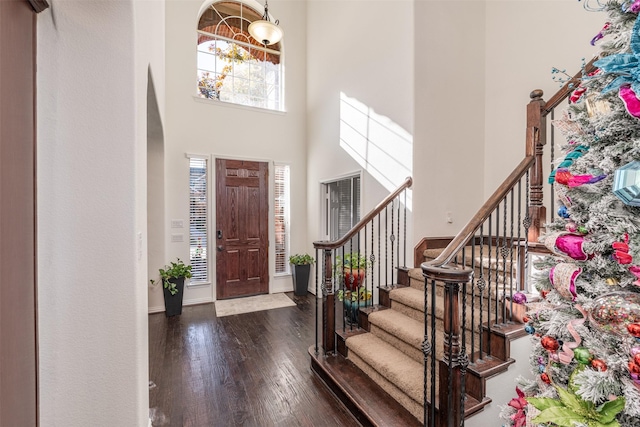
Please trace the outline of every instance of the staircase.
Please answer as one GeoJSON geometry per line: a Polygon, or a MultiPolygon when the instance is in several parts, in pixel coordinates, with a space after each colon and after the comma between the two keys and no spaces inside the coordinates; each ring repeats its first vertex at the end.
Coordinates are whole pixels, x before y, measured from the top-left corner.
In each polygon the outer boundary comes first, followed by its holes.
{"type": "MultiPolygon", "coordinates": [[[[309,348],[312,369],[364,426],[424,425],[442,427],[462,426],[468,417],[482,410],[492,399],[486,395],[486,380],[506,371],[514,361],[510,356],[511,342],[525,334],[521,321],[525,306],[514,303],[512,295],[524,289],[531,252],[541,250],[538,240],[547,217],[543,196],[549,160],[543,160],[546,135],[550,134],[553,147],[553,132],[548,132],[546,118],[579,84],[580,72],[546,103],[542,98],[542,91],[533,91],[527,109],[526,148],[524,158],[460,232],[456,236],[425,238],[414,247],[415,269],[406,267],[406,191],[412,183],[410,178],[380,203],[341,239],[334,242],[314,242],[318,266],[316,279],[317,303],[318,332],[315,344],[309,348]],[[336,261],[356,247],[370,262],[365,281],[366,293],[373,293],[373,300],[364,300],[358,311],[358,322],[350,323],[343,303],[336,297],[343,294],[350,286],[334,276],[336,261]]],[[[585,69],[586,74],[592,70],[591,62],[585,69]]]]}
{"type": "MultiPolygon", "coordinates": [[[[369,405],[364,398],[355,396],[355,391],[351,390],[350,398],[359,403],[354,411],[363,425],[390,426],[398,425],[397,415],[402,415],[402,425],[424,425],[425,409],[424,401],[425,385],[431,383],[431,370],[427,369],[425,378],[425,355],[422,347],[425,337],[425,282],[421,268],[415,268],[407,271],[403,284],[385,288],[380,291],[389,296],[387,306],[380,305],[360,310],[360,321],[358,327],[337,332],[338,340],[337,353],[330,357],[341,367],[348,366],[360,375],[365,376],[367,381],[359,386],[366,390],[377,389],[386,403],[392,402],[386,410],[381,409],[378,400],[369,405]],[[369,413],[379,411],[372,419],[368,419],[369,413]]],[[[498,356],[485,355],[481,359],[477,354],[483,345],[478,338],[474,343],[476,358],[469,366],[465,388],[464,415],[468,417],[483,409],[492,400],[485,396],[486,379],[507,370],[514,361],[509,358],[509,343],[525,334],[522,325],[512,323],[499,330],[492,331],[494,351],[498,356]]],[[[350,387],[353,379],[342,371],[327,366],[327,357],[316,356],[311,348],[312,368],[333,390],[350,387]]],[[[444,331],[444,283],[437,283],[435,297],[436,341],[442,342],[444,331]]],[[[479,310],[472,312],[469,304],[466,308],[468,320],[472,315],[476,318],[466,326],[466,342],[472,342],[472,324],[480,325],[479,310]]],[[[435,359],[441,361],[445,357],[444,348],[435,346],[435,359]]],[[[425,251],[425,261],[441,252],[441,248],[425,251]]],[[[475,300],[475,306],[480,307],[480,298],[468,288],[467,297],[475,300]]],[[[470,268],[477,263],[468,255],[466,260],[470,268]]],[[[428,405],[432,400],[432,391],[426,389],[428,405]]],[[[435,380],[435,395],[438,395],[439,386],[437,374],[435,380]]],[[[431,304],[431,295],[427,294],[427,306],[431,304]]],[[[432,317],[429,313],[426,320],[428,325],[432,317]]],[[[485,265],[489,265],[492,261],[485,259],[485,265]]],[[[485,342],[488,335],[484,330],[485,342]]],[[[496,267],[500,262],[492,262],[496,267]]],[[[436,406],[435,413],[440,409],[436,406]]],[[[500,283],[506,282],[501,278],[500,283]]]]}

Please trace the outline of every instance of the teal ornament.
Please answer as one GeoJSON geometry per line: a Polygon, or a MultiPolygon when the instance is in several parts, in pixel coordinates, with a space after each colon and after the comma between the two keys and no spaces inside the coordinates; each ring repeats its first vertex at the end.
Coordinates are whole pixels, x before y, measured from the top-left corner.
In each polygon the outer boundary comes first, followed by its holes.
{"type": "Polygon", "coordinates": [[[591,354],[590,350],[584,347],[578,347],[574,349],[574,356],[577,361],[582,364],[589,364],[593,358],[592,354],[591,354]]]}
{"type": "Polygon", "coordinates": [[[610,75],[617,77],[601,91],[604,94],[613,90],[617,90],[624,85],[629,85],[636,94],[640,93],[640,19],[637,18],[633,28],[630,43],[631,53],[624,53],[611,55],[594,62],[594,66],[602,70],[603,75],[610,75]]]}
{"type": "Polygon", "coordinates": [[[567,169],[573,164],[575,160],[579,158],[583,155],[588,151],[589,147],[582,145],[578,145],[573,148],[573,150],[566,155],[563,161],[559,164],[557,168],[552,171],[549,176],[548,181],[549,184],[553,184],[555,181],[555,176],[558,169],[567,169]]]}
{"type": "Polygon", "coordinates": [[[632,206],[640,206],[640,161],[633,161],[615,171],[613,187],[613,194],[627,205],[632,206]]]}
{"type": "Polygon", "coordinates": [[[526,325],[524,329],[528,334],[533,335],[535,333],[535,329],[534,327],[530,325],[526,325]]]}
{"type": "Polygon", "coordinates": [[[545,372],[546,368],[546,366],[544,365],[539,365],[538,367],[539,373],[541,373],[545,372]]]}

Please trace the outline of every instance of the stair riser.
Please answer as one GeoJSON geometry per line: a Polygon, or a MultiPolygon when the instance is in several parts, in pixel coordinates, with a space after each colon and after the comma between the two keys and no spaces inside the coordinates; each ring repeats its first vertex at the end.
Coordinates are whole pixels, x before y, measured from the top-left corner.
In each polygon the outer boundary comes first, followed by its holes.
{"type": "MultiPolygon", "coordinates": [[[[466,328],[471,330],[472,326],[474,330],[478,331],[480,323],[486,323],[490,317],[495,319],[495,300],[491,300],[491,307],[488,306],[488,301],[483,298],[482,303],[483,308],[482,313],[482,320],[480,317],[480,308],[481,298],[476,298],[472,311],[471,301],[467,299],[466,316],[466,328]],[[475,311],[474,321],[474,325],[471,325],[472,316],[475,311]],[[489,307],[491,310],[489,314],[489,307]]],[[[391,304],[391,308],[398,311],[411,318],[420,322],[424,322],[424,314],[423,309],[417,309],[413,307],[392,299],[391,304]]],[[[444,318],[444,301],[442,297],[437,297],[436,304],[436,320],[441,322],[444,318]]],[[[499,319],[502,320],[502,303],[498,308],[499,319]]],[[[426,319],[430,319],[430,314],[428,314],[426,319]]]]}
{"type": "MultiPolygon", "coordinates": [[[[359,368],[364,372],[375,382],[382,388],[401,405],[405,408],[417,419],[421,422],[423,422],[423,403],[409,396],[390,381],[383,375],[366,362],[356,353],[351,351],[348,358],[359,368]]],[[[421,372],[415,374],[423,376],[425,374],[421,372]]]]}

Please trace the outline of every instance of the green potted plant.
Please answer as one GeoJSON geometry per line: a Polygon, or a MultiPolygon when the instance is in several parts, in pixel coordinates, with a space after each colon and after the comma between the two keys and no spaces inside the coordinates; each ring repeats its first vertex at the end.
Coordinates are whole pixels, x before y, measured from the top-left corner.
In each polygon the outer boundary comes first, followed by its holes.
{"type": "Polygon", "coordinates": [[[351,252],[336,256],[336,263],[334,267],[334,275],[338,281],[344,280],[344,286],[346,290],[353,291],[362,285],[365,279],[366,271],[370,264],[365,255],[363,255],[357,252],[351,252]]]}
{"type": "MultiPolygon", "coordinates": [[[[162,280],[165,305],[165,313],[167,317],[178,315],[182,313],[182,308],[184,285],[184,279],[192,277],[192,266],[184,264],[178,257],[176,262],[171,262],[163,268],[159,269],[160,280],[162,280]]],[[[157,283],[154,279],[150,280],[152,286],[157,283]]]]}
{"type": "Polygon", "coordinates": [[[371,305],[372,293],[362,285],[355,290],[340,289],[337,293],[338,300],[342,301],[346,310],[345,321],[349,324],[356,324],[358,321],[358,308],[371,305]]]}
{"type": "Polygon", "coordinates": [[[304,253],[306,254],[296,254],[289,257],[289,261],[292,266],[292,273],[294,288],[294,294],[300,296],[307,295],[311,264],[314,264],[315,260],[311,255],[304,253]]]}

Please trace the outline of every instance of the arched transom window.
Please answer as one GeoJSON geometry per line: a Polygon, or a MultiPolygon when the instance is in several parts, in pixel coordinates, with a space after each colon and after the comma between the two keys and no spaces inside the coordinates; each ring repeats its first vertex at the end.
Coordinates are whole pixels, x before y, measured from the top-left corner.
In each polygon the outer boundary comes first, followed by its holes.
{"type": "Polygon", "coordinates": [[[209,6],[200,17],[197,32],[197,61],[198,73],[197,92],[200,97],[221,101],[280,111],[284,110],[281,63],[281,42],[266,47],[251,37],[247,29],[251,22],[262,19],[262,14],[242,3],[235,1],[218,1],[209,6]]]}

